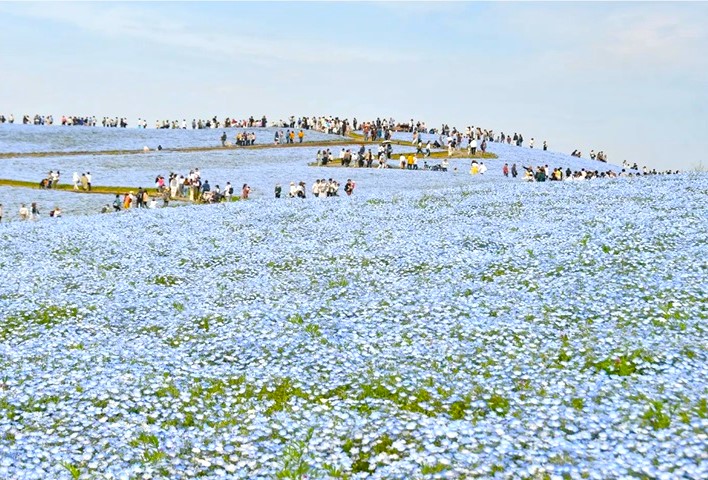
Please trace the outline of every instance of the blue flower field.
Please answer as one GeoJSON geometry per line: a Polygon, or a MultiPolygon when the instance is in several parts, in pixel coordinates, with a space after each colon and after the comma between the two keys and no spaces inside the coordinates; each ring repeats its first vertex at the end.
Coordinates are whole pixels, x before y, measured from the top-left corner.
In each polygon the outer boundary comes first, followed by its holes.
{"type": "MultiPolygon", "coordinates": [[[[309,167],[319,147],[135,155],[0,159],[0,178],[35,179],[60,164],[62,172],[91,170],[97,184],[150,186],[156,175],[199,167],[211,183],[250,183],[254,195],[247,201],[94,215],[106,197],[65,193],[0,189],[0,198],[11,218],[0,225],[0,479],[275,478],[407,479],[450,478],[546,479],[707,478],[707,461],[708,175],[692,173],[570,182],[529,183],[502,176],[502,164],[598,169],[621,168],[555,153],[491,143],[488,174],[470,176],[468,160],[452,160],[450,172],[309,167]],[[62,205],[65,217],[31,222],[12,221],[17,201],[62,205]],[[308,194],[314,178],[355,179],[354,195],[322,199],[308,194]],[[308,199],[273,199],[273,185],[307,181],[308,199]]],[[[83,136],[64,141],[78,151],[89,145],[83,136]]],[[[142,131],[154,143],[165,132],[142,131]]],[[[19,151],[5,139],[3,151],[19,151]]],[[[146,139],[125,139],[126,148],[146,139]]]]}

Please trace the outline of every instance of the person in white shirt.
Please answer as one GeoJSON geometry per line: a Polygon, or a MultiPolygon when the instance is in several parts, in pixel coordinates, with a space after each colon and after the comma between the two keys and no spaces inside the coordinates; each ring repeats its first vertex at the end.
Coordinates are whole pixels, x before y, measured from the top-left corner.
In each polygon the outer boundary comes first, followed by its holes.
{"type": "Polygon", "coordinates": [[[534,145],[534,138],[531,138],[531,139],[529,143],[530,148],[533,149],[534,145]]]}
{"type": "Polygon", "coordinates": [[[325,179],[321,179],[319,186],[319,197],[322,198],[327,197],[329,191],[330,185],[325,179]]]}
{"type": "Polygon", "coordinates": [[[483,162],[481,162],[479,168],[479,172],[480,174],[484,174],[487,170],[486,164],[485,166],[483,162]]]}
{"type": "Polygon", "coordinates": [[[22,204],[19,210],[19,216],[21,220],[28,220],[29,218],[29,211],[25,204],[22,204]]]}
{"type": "Polygon", "coordinates": [[[295,182],[290,182],[289,197],[293,198],[297,196],[297,187],[295,184],[295,182]]]}
{"type": "Polygon", "coordinates": [[[73,189],[77,191],[79,190],[79,186],[80,178],[78,172],[74,172],[72,177],[73,185],[73,189]]]}
{"type": "Polygon", "coordinates": [[[89,171],[88,173],[87,171],[86,175],[88,187],[88,191],[91,191],[92,179],[92,177],[89,171]]]}
{"type": "Polygon", "coordinates": [[[477,144],[477,140],[473,138],[470,143],[469,146],[471,156],[476,154],[477,144]]]}

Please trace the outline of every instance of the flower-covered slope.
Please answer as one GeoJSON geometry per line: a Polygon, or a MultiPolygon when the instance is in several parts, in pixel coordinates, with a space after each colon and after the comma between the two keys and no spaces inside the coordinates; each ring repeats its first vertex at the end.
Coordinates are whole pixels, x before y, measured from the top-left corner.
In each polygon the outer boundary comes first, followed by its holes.
{"type": "Polygon", "coordinates": [[[385,196],[383,181],[364,195],[314,201],[256,199],[252,201],[67,219],[52,223],[16,223],[0,227],[0,312],[0,478],[132,478],[228,477],[241,478],[497,478],[697,478],[706,477],[706,258],[708,177],[697,175],[537,184],[418,172],[392,172],[414,184],[412,188],[393,183],[385,196]],[[463,179],[424,189],[424,179],[463,179]]]}

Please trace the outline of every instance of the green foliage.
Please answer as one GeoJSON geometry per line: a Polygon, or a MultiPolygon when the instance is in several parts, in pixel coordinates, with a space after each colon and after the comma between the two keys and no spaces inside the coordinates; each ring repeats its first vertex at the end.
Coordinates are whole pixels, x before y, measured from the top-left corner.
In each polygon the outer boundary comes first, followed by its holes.
{"type": "Polygon", "coordinates": [[[493,394],[489,400],[487,400],[487,404],[490,409],[495,412],[501,416],[503,416],[507,414],[510,408],[509,400],[498,394],[493,394]]]}
{"type": "Polygon", "coordinates": [[[664,411],[664,407],[662,401],[651,401],[648,410],[642,415],[642,422],[644,425],[651,426],[654,430],[658,430],[668,428],[671,423],[671,418],[664,411]]]}
{"type": "Polygon", "coordinates": [[[158,450],[154,450],[148,449],[143,452],[142,458],[144,462],[149,463],[155,464],[161,461],[166,458],[166,454],[163,452],[158,450]]]}
{"type": "Polygon", "coordinates": [[[293,380],[286,377],[277,380],[273,386],[264,386],[257,395],[260,400],[267,400],[273,402],[265,411],[266,415],[271,415],[276,412],[288,409],[291,399],[298,398],[307,399],[308,395],[301,389],[295,386],[293,380]]]}
{"type": "Polygon", "coordinates": [[[169,383],[168,385],[159,389],[155,392],[155,396],[159,398],[171,397],[175,398],[179,397],[180,393],[179,389],[173,383],[169,383]]]}
{"type": "Polygon", "coordinates": [[[432,475],[443,472],[449,468],[448,466],[441,463],[431,465],[427,464],[423,464],[421,467],[421,474],[426,475],[432,475]]]}
{"type": "Polygon", "coordinates": [[[638,364],[639,362],[652,363],[654,360],[648,353],[641,349],[638,349],[628,354],[620,355],[597,362],[590,362],[588,366],[592,367],[597,371],[603,371],[609,375],[629,376],[635,373],[642,373],[642,369],[638,364]]]}
{"type": "Polygon", "coordinates": [[[171,275],[158,275],[153,279],[153,283],[157,285],[168,286],[174,286],[182,283],[182,279],[178,277],[171,275]]]}
{"type": "Polygon", "coordinates": [[[319,325],[310,323],[312,324],[308,324],[305,328],[305,331],[313,337],[320,337],[322,334],[319,325]]]}
{"type": "Polygon", "coordinates": [[[581,398],[576,397],[571,400],[571,404],[574,409],[578,411],[582,411],[584,408],[584,400],[581,398]]]}
{"type": "Polygon", "coordinates": [[[157,449],[159,446],[159,440],[156,435],[145,432],[140,432],[137,437],[129,442],[130,447],[137,447],[142,446],[151,447],[157,449]]]}
{"type": "Polygon", "coordinates": [[[304,440],[294,441],[287,445],[284,449],[282,456],[283,465],[279,471],[275,473],[275,478],[280,479],[299,480],[307,478],[312,468],[307,461],[307,447],[313,436],[314,429],[310,428],[304,440]]]}
{"type": "Polygon", "coordinates": [[[341,278],[336,280],[330,280],[328,283],[328,287],[329,289],[338,288],[345,288],[349,285],[349,281],[345,278],[341,278]]]}
{"type": "Polygon", "coordinates": [[[4,321],[0,325],[0,341],[3,341],[15,335],[19,334],[30,327],[39,326],[47,328],[51,328],[67,320],[79,318],[79,311],[77,307],[50,305],[40,305],[34,310],[21,312],[15,315],[8,315],[4,317],[4,321]]]}
{"type": "Polygon", "coordinates": [[[81,475],[81,471],[79,467],[68,462],[62,462],[61,465],[68,471],[71,476],[72,479],[77,480],[79,479],[81,475]]]}

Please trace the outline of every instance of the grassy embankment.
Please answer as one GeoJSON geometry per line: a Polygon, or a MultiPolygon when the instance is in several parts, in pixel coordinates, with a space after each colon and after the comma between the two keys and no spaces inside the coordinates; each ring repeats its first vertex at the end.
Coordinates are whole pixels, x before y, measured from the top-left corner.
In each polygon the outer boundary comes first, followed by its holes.
{"type": "Polygon", "coordinates": [[[48,152],[27,152],[23,153],[15,152],[0,153],[0,159],[9,158],[30,158],[53,157],[103,155],[111,156],[120,155],[135,155],[149,153],[178,153],[205,152],[227,150],[238,150],[242,149],[251,150],[256,150],[276,148],[296,148],[340,145],[363,144],[367,143],[362,140],[352,139],[343,139],[341,140],[334,140],[285,144],[261,144],[249,146],[239,146],[235,145],[229,146],[210,146],[167,148],[160,150],[152,150],[145,152],[142,150],[111,150],[89,151],[72,151],[64,152],[60,151],[48,152]]]}
{"type": "MultiPolygon", "coordinates": [[[[139,187],[115,186],[93,186],[90,191],[81,189],[77,190],[73,190],[73,185],[67,184],[60,184],[48,190],[85,194],[96,194],[113,195],[117,194],[121,195],[132,192],[136,193],[139,187]]],[[[0,179],[0,187],[5,186],[10,187],[39,189],[38,182],[32,182],[4,179],[0,179]]],[[[150,197],[157,197],[161,198],[161,195],[156,188],[143,188],[143,190],[147,190],[150,197]]],[[[188,198],[179,197],[170,199],[173,201],[191,203],[202,203],[198,201],[192,201],[188,198]]],[[[240,200],[240,196],[234,195],[230,200],[235,201],[240,200]]]]}

